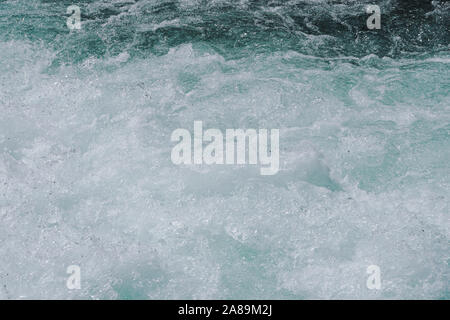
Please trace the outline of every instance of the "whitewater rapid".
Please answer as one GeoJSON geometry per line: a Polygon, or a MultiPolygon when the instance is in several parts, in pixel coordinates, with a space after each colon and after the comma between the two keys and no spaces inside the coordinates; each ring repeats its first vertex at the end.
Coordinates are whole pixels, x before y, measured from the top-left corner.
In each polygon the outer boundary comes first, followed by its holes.
{"type": "Polygon", "coordinates": [[[325,1],[241,1],[237,4],[230,1],[79,1],[84,26],[78,31],[67,30],[65,10],[71,1],[6,1],[0,3],[0,298],[187,299],[336,299],[449,298],[450,84],[450,59],[448,26],[449,6],[439,2],[402,15],[402,1],[383,1],[379,4],[386,14],[386,33],[364,30],[366,1],[332,3],[325,1]],[[171,161],[171,133],[178,128],[191,128],[195,120],[211,128],[280,128],[280,171],[274,176],[261,176],[256,169],[245,166],[175,166],[171,161]],[[368,290],[366,268],[374,264],[381,268],[382,290],[368,290]],[[66,267],[79,264],[82,276],[80,290],[68,290],[66,267]],[[423,24],[408,23],[408,13],[423,24]]]}

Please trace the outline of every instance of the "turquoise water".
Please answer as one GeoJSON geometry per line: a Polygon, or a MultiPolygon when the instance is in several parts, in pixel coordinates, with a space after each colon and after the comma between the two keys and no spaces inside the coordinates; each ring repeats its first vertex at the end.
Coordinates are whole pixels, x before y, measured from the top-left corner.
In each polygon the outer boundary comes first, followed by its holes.
{"type": "Polygon", "coordinates": [[[165,299],[344,299],[449,299],[450,83],[450,4],[438,1],[210,1],[192,0],[88,1],[0,0],[0,298],[165,299]],[[179,127],[191,130],[195,119],[210,128],[280,128],[280,172],[273,176],[261,176],[250,166],[175,166],[170,160],[172,131],[179,127]],[[382,13],[381,30],[367,31],[365,5],[379,3],[382,13]],[[68,30],[66,8],[74,3],[81,8],[82,30],[68,30]],[[81,290],[69,290],[66,286],[68,265],[81,266],[81,290]],[[381,267],[381,290],[369,290],[366,285],[368,265],[381,267]]]}

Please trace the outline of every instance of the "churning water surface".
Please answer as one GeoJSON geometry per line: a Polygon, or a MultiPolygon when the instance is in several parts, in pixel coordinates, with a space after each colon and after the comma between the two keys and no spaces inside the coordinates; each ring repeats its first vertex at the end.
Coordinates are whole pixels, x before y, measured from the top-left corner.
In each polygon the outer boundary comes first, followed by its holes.
{"type": "Polygon", "coordinates": [[[223,299],[424,298],[449,299],[450,100],[450,2],[441,1],[350,1],[300,0],[281,1],[253,0],[111,0],[0,0],[0,299],[36,298],[163,299],[223,299]],[[280,171],[275,176],[261,176],[253,166],[175,166],[171,161],[171,133],[177,128],[191,129],[196,119],[211,128],[280,128],[280,171]],[[366,4],[378,4],[381,9],[381,30],[367,30],[366,4]],[[82,30],[68,30],[66,7],[75,4],[81,8],[82,30]],[[66,269],[70,264],[81,266],[81,290],[68,290],[66,269]],[[371,265],[380,266],[382,289],[368,290],[366,268],[371,265]]]}

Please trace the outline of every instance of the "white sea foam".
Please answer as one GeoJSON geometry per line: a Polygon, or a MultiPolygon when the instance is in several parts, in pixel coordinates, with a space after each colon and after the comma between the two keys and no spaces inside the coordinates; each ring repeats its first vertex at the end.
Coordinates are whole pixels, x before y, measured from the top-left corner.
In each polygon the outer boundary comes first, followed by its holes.
{"type": "MultiPolygon", "coordinates": [[[[0,298],[395,298],[448,298],[449,256],[449,134],[448,57],[391,59],[372,56],[361,59],[356,57],[326,58],[286,51],[260,52],[229,60],[220,49],[201,41],[174,46],[161,55],[135,56],[129,48],[105,57],[90,56],[79,63],[61,60],[61,52],[37,42],[16,40],[0,42],[0,243],[0,298]],[[174,166],[170,159],[170,133],[176,128],[190,127],[196,119],[213,128],[280,128],[280,173],[264,178],[257,169],[245,166],[174,166]],[[368,265],[379,265],[382,273],[382,290],[369,290],[366,285],[368,265]],[[81,266],[81,290],[66,289],[66,268],[71,265],[81,266]]],[[[142,26],[153,31],[178,22],[170,20],[169,24],[142,26]]]]}

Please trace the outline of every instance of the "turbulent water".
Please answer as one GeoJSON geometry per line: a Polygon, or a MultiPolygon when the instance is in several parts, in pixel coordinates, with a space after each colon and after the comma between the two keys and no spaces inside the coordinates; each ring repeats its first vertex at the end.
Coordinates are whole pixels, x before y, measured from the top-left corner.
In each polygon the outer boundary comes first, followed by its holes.
{"type": "Polygon", "coordinates": [[[148,299],[243,299],[247,298],[298,299],[384,298],[450,299],[449,212],[450,176],[450,2],[441,1],[324,1],[126,0],[101,1],[0,0],[0,299],[38,298],[148,299]],[[252,166],[176,166],[170,161],[172,131],[177,128],[192,129],[194,120],[201,120],[208,128],[280,128],[280,173],[262,177],[252,166]],[[381,9],[381,30],[367,30],[366,4],[378,4],[381,9]],[[81,8],[82,30],[68,30],[66,8],[74,3],[81,8]],[[68,265],[81,267],[81,290],[69,290],[66,285],[68,265]],[[370,264],[381,267],[381,289],[370,290],[366,284],[370,264]]]}

